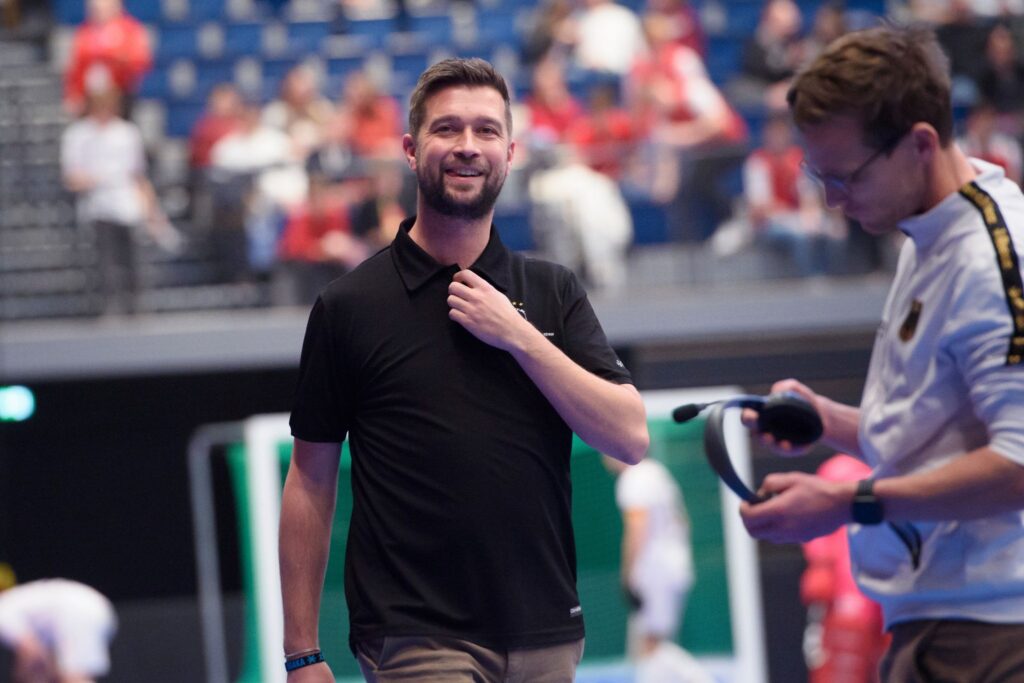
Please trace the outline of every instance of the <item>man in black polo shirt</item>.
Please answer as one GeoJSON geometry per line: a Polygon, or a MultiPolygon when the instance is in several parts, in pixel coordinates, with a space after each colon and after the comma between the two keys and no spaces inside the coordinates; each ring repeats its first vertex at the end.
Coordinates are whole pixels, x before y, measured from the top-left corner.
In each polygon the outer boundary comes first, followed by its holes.
{"type": "Polygon", "coordinates": [[[317,624],[333,514],[341,441],[350,438],[354,506],[346,555],[345,590],[350,613],[350,643],[367,680],[571,682],[582,652],[583,620],[577,594],[569,464],[572,431],[598,450],[628,463],[640,461],[649,445],[644,407],[626,369],[612,351],[580,285],[567,269],[509,252],[492,226],[493,207],[514,156],[508,93],[504,80],[483,60],[442,61],[424,72],[412,96],[404,152],[419,184],[417,215],[403,223],[392,245],[325,289],[315,305],[306,332],[291,424],[295,443],[281,507],[280,551],[289,683],[335,680],[318,652],[317,624]]]}

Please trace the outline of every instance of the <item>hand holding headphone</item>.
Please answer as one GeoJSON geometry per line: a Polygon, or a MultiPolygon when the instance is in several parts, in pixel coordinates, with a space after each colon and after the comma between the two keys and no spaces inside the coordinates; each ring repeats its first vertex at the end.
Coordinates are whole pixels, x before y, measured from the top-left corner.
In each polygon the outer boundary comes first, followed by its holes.
{"type": "Polygon", "coordinates": [[[706,456],[712,467],[726,485],[744,500],[753,503],[765,500],[742,482],[732,465],[725,440],[723,425],[725,411],[731,408],[750,408],[758,413],[757,426],[759,431],[769,433],[778,441],[787,441],[797,446],[810,444],[819,439],[823,431],[822,421],[814,407],[798,393],[788,391],[767,396],[741,395],[723,401],[701,404],[687,404],[676,408],[672,415],[675,421],[681,423],[694,418],[707,408],[711,408],[704,426],[704,444],[706,456]]]}

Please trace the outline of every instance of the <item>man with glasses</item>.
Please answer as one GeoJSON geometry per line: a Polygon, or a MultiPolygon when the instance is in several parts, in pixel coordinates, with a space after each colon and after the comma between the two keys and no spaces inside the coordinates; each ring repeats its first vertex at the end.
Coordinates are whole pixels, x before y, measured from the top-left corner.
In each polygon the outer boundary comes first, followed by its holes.
{"type": "MultiPolygon", "coordinates": [[[[933,35],[925,30],[882,27],[847,35],[834,43],[795,79],[787,98],[805,147],[808,171],[822,182],[827,200],[876,236],[898,229],[907,235],[879,329],[860,407],[841,405],[791,378],[774,384],[772,391],[796,390],[814,404],[824,420],[823,444],[862,457],[872,468],[872,476],[859,482],[832,482],[797,471],[766,477],[760,493],[773,495],[765,503],[741,506],[743,519],[752,536],[775,542],[803,542],[849,523],[853,571],[862,590],[881,603],[893,643],[882,664],[882,679],[891,682],[954,680],[976,683],[1024,680],[1024,510],[1024,297],[1020,264],[1024,233],[1024,195],[1000,168],[966,156],[954,143],[948,64],[933,35]]],[[[805,451],[760,435],[784,455],[805,451]]]]}

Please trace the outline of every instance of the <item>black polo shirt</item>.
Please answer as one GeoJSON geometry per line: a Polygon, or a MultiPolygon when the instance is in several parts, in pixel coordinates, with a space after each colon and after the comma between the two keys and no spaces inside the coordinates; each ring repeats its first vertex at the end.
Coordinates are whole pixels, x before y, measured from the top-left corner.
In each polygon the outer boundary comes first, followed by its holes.
{"type": "MultiPolygon", "coordinates": [[[[448,317],[448,285],[459,268],[439,264],[408,237],[412,219],[404,221],[392,245],[330,285],[315,304],[307,328],[291,425],[293,436],[312,442],[341,442],[348,434],[353,460],[352,480],[354,504],[345,562],[345,592],[350,614],[350,642],[387,635],[447,635],[498,648],[542,646],[580,638],[584,627],[576,589],[575,548],[571,522],[570,429],[509,353],[483,343],[448,317]]],[[[506,294],[523,315],[579,365],[615,383],[630,383],[630,376],[610,347],[581,286],[568,269],[508,251],[492,226],[489,243],[472,269],[506,294]]]]}

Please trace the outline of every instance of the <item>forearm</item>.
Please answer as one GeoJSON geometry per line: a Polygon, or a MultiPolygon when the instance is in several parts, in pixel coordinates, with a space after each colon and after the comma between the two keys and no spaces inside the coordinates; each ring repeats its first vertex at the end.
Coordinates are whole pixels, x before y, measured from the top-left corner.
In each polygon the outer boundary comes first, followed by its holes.
{"type": "Polygon", "coordinates": [[[530,325],[531,332],[511,353],[523,369],[573,431],[595,449],[623,462],[634,463],[642,459],[646,453],[649,443],[645,409],[638,391],[630,384],[616,384],[596,376],[578,365],[530,325]]]}
{"type": "Polygon", "coordinates": [[[318,646],[319,610],[330,545],[330,534],[334,516],[337,482],[338,444],[303,444],[297,441],[292,463],[287,476],[282,497],[279,539],[279,555],[284,617],[284,646],[286,654],[318,646]]]}
{"type": "Polygon", "coordinates": [[[815,406],[822,418],[825,428],[821,442],[837,451],[858,457],[862,457],[858,434],[860,416],[860,408],[840,403],[828,398],[818,395],[815,400],[815,406]]]}
{"type": "Polygon", "coordinates": [[[988,447],[983,447],[955,459],[940,467],[922,473],[879,479],[873,489],[883,505],[887,520],[970,520],[1024,509],[1024,467],[999,454],[988,447]]]}

